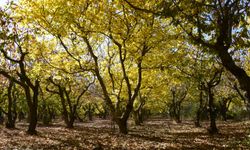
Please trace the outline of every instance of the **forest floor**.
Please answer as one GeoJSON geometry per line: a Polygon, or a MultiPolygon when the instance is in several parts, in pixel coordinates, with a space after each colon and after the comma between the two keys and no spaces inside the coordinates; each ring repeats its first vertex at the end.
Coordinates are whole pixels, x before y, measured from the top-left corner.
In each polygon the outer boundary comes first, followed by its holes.
{"type": "Polygon", "coordinates": [[[66,129],[62,123],[56,123],[48,127],[43,126],[41,125],[37,127],[38,135],[34,136],[27,135],[25,131],[27,128],[27,123],[18,123],[17,128],[13,130],[9,130],[0,125],[0,149],[24,149],[28,150],[33,149],[49,149],[47,150],[56,149],[71,149],[75,150],[82,149],[93,149],[96,147],[100,146],[104,149],[115,149],[120,150],[131,149],[148,149],[152,150],[157,149],[205,149],[235,149],[239,150],[244,149],[250,149],[250,121],[236,122],[226,122],[218,121],[218,126],[220,133],[216,135],[209,135],[206,129],[208,122],[201,123],[203,127],[199,128],[195,128],[192,121],[183,121],[182,123],[178,124],[166,119],[152,119],[147,121],[141,126],[134,126],[130,124],[128,135],[122,135],[118,133],[118,130],[116,126],[116,131],[111,130],[111,125],[109,120],[96,120],[91,122],[79,123],[76,124],[74,129],[66,129]]]}

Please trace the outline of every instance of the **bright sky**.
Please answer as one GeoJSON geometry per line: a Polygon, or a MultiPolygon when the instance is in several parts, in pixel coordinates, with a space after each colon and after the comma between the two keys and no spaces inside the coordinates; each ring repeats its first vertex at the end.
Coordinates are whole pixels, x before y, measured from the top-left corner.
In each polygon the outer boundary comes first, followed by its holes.
{"type": "Polygon", "coordinates": [[[9,1],[13,1],[17,3],[19,1],[17,0],[0,0],[0,7],[2,7],[6,5],[6,3],[11,2],[9,1]]]}
{"type": "Polygon", "coordinates": [[[7,2],[9,0],[0,0],[0,6],[4,6],[7,2]]]}

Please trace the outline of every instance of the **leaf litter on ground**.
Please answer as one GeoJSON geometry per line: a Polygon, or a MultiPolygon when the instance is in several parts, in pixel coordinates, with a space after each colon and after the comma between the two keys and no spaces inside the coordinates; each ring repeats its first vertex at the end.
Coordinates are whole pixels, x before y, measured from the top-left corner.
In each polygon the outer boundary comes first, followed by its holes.
{"type": "Polygon", "coordinates": [[[18,123],[16,129],[11,130],[7,129],[2,126],[0,128],[0,149],[42,149],[46,150],[57,149],[70,149],[74,150],[76,149],[91,150],[98,146],[104,149],[110,150],[111,149],[124,150],[126,149],[131,150],[164,149],[240,149],[250,149],[250,121],[234,122],[227,121],[229,122],[218,121],[218,128],[220,129],[220,133],[215,135],[209,135],[206,128],[207,128],[210,122],[203,122],[201,128],[195,128],[192,121],[184,121],[181,123],[177,124],[167,119],[153,119],[146,121],[142,126],[134,126],[130,121],[129,126],[129,135],[120,135],[116,126],[115,131],[111,128],[109,120],[102,120],[96,119],[95,121],[80,123],[76,123],[74,130],[65,128],[62,122],[55,123],[48,127],[44,126],[37,126],[38,135],[32,136],[26,134],[27,123],[18,123]]]}

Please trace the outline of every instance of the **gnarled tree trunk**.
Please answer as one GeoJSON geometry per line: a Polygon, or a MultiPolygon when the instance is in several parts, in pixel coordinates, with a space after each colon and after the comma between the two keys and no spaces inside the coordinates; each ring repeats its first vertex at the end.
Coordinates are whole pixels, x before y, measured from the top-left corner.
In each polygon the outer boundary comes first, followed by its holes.
{"type": "Polygon", "coordinates": [[[15,96],[13,94],[13,89],[14,83],[11,81],[10,81],[8,89],[8,106],[7,119],[8,117],[6,124],[6,128],[15,128],[16,112],[16,107],[15,109],[16,105],[15,107],[16,100],[15,96]]]}
{"type": "Polygon", "coordinates": [[[27,86],[24,86],[25,93],[26,95],[26,99],[28,104],[29,112],[29,125],[28,130],[27,132],[32,135],[35,134],[37,134],[36,128],[37,124],[38,117],[37,116],[38,101],[39,87],[39,82],[37,79],[35,82],[35,86],[31,88],[27,86]],[[31,94],[31,90],[32,92],[34,94],[31,94]]]}
{"type": "Polygon", "coordinates": [[[203,108],[203,93],[204,92],[200,91],[199,103],[199,107],[196,113],[195,124],[196,127],[201,127],[200,121],[201,115],[203,108]]]}
{"type": "Polygon", "coordinates": [[[207,93],[208,95],[209,107],[208,111],[209,109],[210,123],[210,128],[208,129],[209,133],[214,134],[218,133],[218,129],[216,125],[216,118],[217,114],[216,109],[214,103],[214,98],[211,87],[208,87],[207,93]]]}
{"type": "Polygon", "coordinates": [[[123,134],[127,134],[128,133],[127,120],[126,119],[122,119],[118,118],[120,119],[116,119],[116,122],[119,128],[119,132],[123,134]]]}

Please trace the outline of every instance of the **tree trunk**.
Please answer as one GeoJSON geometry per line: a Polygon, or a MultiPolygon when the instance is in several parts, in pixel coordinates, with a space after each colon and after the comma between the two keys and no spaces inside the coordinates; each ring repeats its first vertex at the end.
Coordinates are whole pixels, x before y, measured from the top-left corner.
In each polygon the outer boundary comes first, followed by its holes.
{"type": "Polygon", "coordinates": [[[3,112],[2,108],[0,106],[0,125],[3,125],[4,121],[3,112]]]}
{"type": "Polygon", "coordinates": [[[175,118],[175,122],[177,123],[181,123],[182,122],[179,115],[178,114],[175,118]]]}
{"type": "Polygon", "coordinates": [[[50,117],[49,109],[47,105],[43,99],[42,109],[44,110],[41,110],[41,115],[40,113],[42,121],[44,125],[49,125],[51,123],[52,119],[51,115],[50,117]]]}
{"type": "Polygon", "coordinates": [[[37,106],[34,105],[33,107],[29,107],[30,111],[30,117],[28,130],[27,133],[32,135],[37,134],[36,128],[37,122],[37,106]]]}
{"type": "Polygon", "coordinates": [[[203,93],[204,92],[200,91],[199,103],[199,107],[196,113],[195,127],[201,127],[200,120],[202,111],[203,103],[203,93]]]}
{"type": "Polygon", "coordinates": [[[25,114],[21,111],[19,111],[18,114],[18,120],[19,122],[23,120],[24,118],[25,120],[25,114]]]}
{"type": "Polygon", "coordinates": [[[216,124],[216,114],[217,116],[214,104],[214,99],[212,91],[210,87],[208,87],[208,91],[209,103],[209,107],[210,123],[210,128],[208,130],[210,134],[214,134],[218,133],[218,130],[216,124]]]}
{"type": "Polygon", "coordinates": [[[64,107],[63,109],[63,111],[62,115],[64,122],[65,123],[67,128],[71,126],[70,125],[68,116],[67,109],[66,111],[64,107]]]}
{"type": "Polygon", "coordinates": [[[120,119],[120,118],[116,120],[116,122],[119,128],[119,132],[123,134],[128,134],[127,120],[123,119],[120,119]]]}
{"type": "Polygon", "coordinates": [[[48,104],[47,104],[45,99],[44,99],[42,95],[42,101],[43,99],[42,104],[42,109],[40,113],[42,121],[44,125],[49,125],[51,123],[52,119],[50,115],[49,110],[48,104]]]}
{"type": "Polygon", "coordinates": [[[66,101],[64,96],[64,92],[62,88],[60,86],[59,88],[59,93],[61,100],[62,107],[63,111],[62,110],[63,119],[65,123],[67,128],[73,128],[73,124],[74,123],[70,122],[70,120],[69,116],[70,118],[66,105],[66,101]]]}
{"type": "Polygon", "coordinates": [[[74,127],[73,123],[74,125],[75,116],[72,116],[72,114],[69,114],[66,108],[66,107],[67,106],[63,107],[63,112],[62,116],[63,114],[63,119],[66,125],[66,128],[74,128],[74,127]]]}
{"type": "Polygon", "coordinates": [[[223,100],[221,101],[220,102],[220,112],[223,120],[226,121],[227,121],[227,103],[223,100]]]}
{"type": "Polygon", "coordinates": [[[93,121],[93,111],[92,113],[93,110],[90,103],[88,105],[88,111],[87,112],[89,121],[93,121]]]}
{"type": "Polygon", "coordinates": [[[200,108],[199,108],[196,113],[195,127],[201,127],[200,120],[201,115],[201,111],[200,108]]]}
{"type": "Polygon", "coordinates": [[[52,121],[52,116],[50,115],[49,108],[45,105],[47,104],[44,104],[43,109],[44,109],[42,113],[43,113],[42,116],[42,121],[44,125],[49,125],[52,121]]]}
{"type": "MultiPolygon", "coordinates": [[[[14,125],[17,119],[17,99],[16,96],[15,98],[13,94],[14,99],[13,97],[13,111],[12,109],[13,113],[13,117],[14,125]]],[[[15,93],[14,92],[14,94],[15,94],[15,93]]]]}
{"type": "Polygon", "coordinates": [[[74,123],[76,116],[75,112],[74,114],[75,110],[71,111],[73,112],[70,112],[69,116],[69,120],[67,126],[67,128],[74,128],[74,123]]]}
{"type": "Polygon", "coordinates": [[[132,102],[131,98],[126,106],[126,108],[124,112],[125,113],[123,113],[121,118],[118,118],[119,115],[114,116],[112,117],[116,118],[115,120],[119,128],[119,132],[123,134],[127,134],[128,132],[127,122],[131,112],[132,112],[133,108],[133,100],[132,102]]]}
{"type": "Polygon", "coordinates": [[[33,88],[27,87],[29,86],[24,86],[26,97],[29,109],[29,125],[27,133],[32,135],[37,134],[36,128],[37,124],[37,120],[38,120],[37,116],[38,116],[37,112],[38,104],[39,85],[39,81],[36,80],[35,82],[35,86],[33,88]],[[33,93],[31,96],[31,89],[33,93]]]}
{"type": "Polygon", "coordinates": [[[50,116],[52,122],[52,119],[56,119],[56,114],[54,108],[50,108],[48,105],[47,109],[48,107],[49,118],[50,116]]]}
{"type": "Polygon", "coordinates": [[[64,116],[64,121],[66,125],[66,128],[74,128],[74,123],[76,116],[76,114],[72,112],[67,112],[66,108],[63,109],[66,109],[64,110],[64,114],[63,118],[64,116]]]}
{"type": "Polygon", "coordinates": [[[177,102],[176,106],[177,104],[176,109],[175,120],[177,123],[181,123],[182,122],[181,119],[181,102],[177,102]]]}
{"type": "Polygon", "coordinates": [[[14,85],[13,82],[10,81],[10,83],[8,89],[8,110],[7,117],[8,119],[6,123],[6,128],[15,128],[15,122],[12,109],[13,105],[13,103],[12,90],[14,85]]]}
{"type": "Polygon", "coordinates": [[[42,117],[42,121],[44,125],[49,125],[51,122],[51,118],[47,111],[45,111],[45,113],[42,117]]]}
{"type": "Polygon", "coordinates": [[[74,128],[74,121],[71,121],[71,120],[67,122],[66,127],[70,129],[74,128]]]}
{"type": "Polygon", "coordinates": [[[34,92],[33,99],[34,99],[32,105],[29,105],[29,114],[30,118],[29,122],[28,133],[32,135],[37,133],[36,129],[37,121],[37,107],[38,103],[37,102],[38,94],[34,94],[37,92],[34,92]]]}
{"type": "Polygon", "coordinates": [[[135,125],[139,126],[140,125],[141,125],[140,117],[139,110],[135,110],[137,111],[133,111],[133,117],[135,125]]]}
{"type": "Polygon", "coordinates": [[[224,121],[227,121],[227,114],[225,110],[222,110],[221,113],[222,117],[224,121]]]}
{"type": "Polygon", "coordinates": [[[232,57],[228,52],[229,51],[225,48],[220,46],[218,46],[218,50],[217,51],[220,58],[224,67],[228,70],[236,77],[239,82],[240,86],[242,90],[246,91],[246,97],[248,101],[247,107],[250,108],[250,78],[247,74],[245,70],[240,67],[236,65],[232,57]]]}
{"type": "Polygon", "coordinates": [[[135,125],[141,125],[142,124],[144,120],[143,120],[144,118],[143,114],[144,116],[143,111],[143,105],[145,104],[143,104],[139,106],[136,110],[132,111],[134,121],[135,125]]]}
{"type": "Polygon", "coordinates": [[[177,123],[181,123],[180,108],[178,108],[182,106],[178,106],[178,102],[174,102],[171,106],[170,111],[170,117],[177,123]]]}
{"type": "Polygon", "coordinates": [[[139,111],[138,118],[140,123],[143,123],[144,121],[144,109],[142,109],[139,111]]]}

